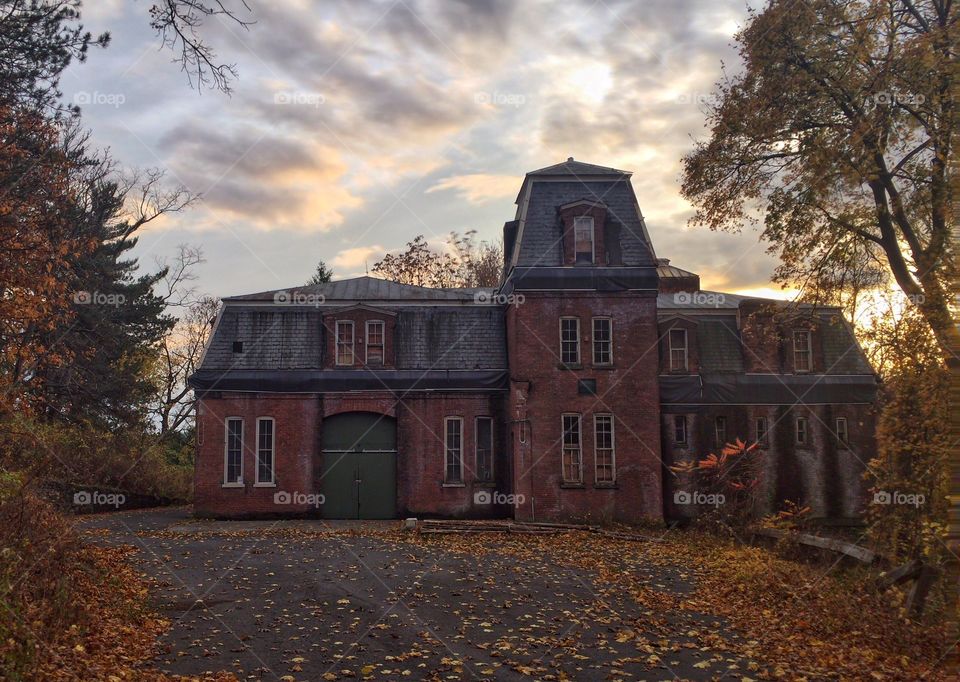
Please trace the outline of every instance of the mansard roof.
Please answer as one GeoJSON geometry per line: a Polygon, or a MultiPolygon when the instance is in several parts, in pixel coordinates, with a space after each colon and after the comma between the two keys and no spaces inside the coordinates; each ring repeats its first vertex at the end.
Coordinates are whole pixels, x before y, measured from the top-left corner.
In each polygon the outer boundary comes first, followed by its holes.
{"type": "Polygon", "coordinates": [[[606,175],[630,177],[632,173],[628,171],[577,161],[573,157],[569,157],[566,161],[550,166],[529,172],[525,175],[530,176],[591,176],[606,175]]]}
{"type": "Polygon", "coordinates": [[[272,302],[296,305],[299,300],[310,304],[319,300],[330,302],[387,302],[392,301],[474,303],[478,297],[482,299],[484,294],[490,294],[494,289],[474,288],[435,288],[404,284],[368,276],[339,280],[320,284],[265,291],[251,294],[224,298],[225,302],[272,302]]]}

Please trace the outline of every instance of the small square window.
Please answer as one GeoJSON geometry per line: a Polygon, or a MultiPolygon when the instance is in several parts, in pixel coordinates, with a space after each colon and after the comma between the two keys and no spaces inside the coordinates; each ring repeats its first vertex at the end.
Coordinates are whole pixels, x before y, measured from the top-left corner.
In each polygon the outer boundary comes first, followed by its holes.
{"type": "Polygon", "coordinates": [[[578,381],[578,395],[596,395],[596,379],[582,379],[578,381]]]}
{"type": "Polygon", "coordinates": [[[234,341],[232,345],[232,353],[243,353],[243,345],[244,347],[243,341],[234,341]]]}

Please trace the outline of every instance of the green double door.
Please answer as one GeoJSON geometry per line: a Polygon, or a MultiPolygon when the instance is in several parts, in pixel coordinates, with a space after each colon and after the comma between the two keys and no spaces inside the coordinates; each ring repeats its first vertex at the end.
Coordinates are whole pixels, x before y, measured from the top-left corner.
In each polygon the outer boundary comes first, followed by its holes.
{"type": "Polygon", "coordinates": [[[321,490],[324,495],[323,513],[325,518],[352,519],[388,519],[396,517],[396,419],[373,413],[356,412],[339,414],[325,419],[322,424],[322,449],[321,490]]]}

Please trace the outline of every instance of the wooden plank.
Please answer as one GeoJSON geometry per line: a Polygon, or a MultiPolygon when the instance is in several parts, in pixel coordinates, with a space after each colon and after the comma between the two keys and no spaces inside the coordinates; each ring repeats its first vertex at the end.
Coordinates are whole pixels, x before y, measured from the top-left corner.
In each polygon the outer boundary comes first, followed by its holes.
{"type": "Polygon", "coordinates": [[[868,549],[838,539],[793,532],[780,529],[768,528],[757,528],[754,533],[762,536],[781,539],[787,536],[801,544],[840,553],[867,564],[873,563],[877,557],[876,553],[868,549]]]}

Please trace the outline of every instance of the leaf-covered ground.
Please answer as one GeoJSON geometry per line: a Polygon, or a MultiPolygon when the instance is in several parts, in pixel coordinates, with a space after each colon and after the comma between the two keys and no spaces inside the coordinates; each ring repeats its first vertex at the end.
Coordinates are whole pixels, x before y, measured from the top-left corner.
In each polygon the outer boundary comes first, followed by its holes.
{"type": "Polygon", "coordinates": [[[320,680],[355,679],[543,679],[547,680],[792,679],[939,679],[941,632],[903,621],[892,606],[837,568],[804,566],[778,559],[770,551],[734,546],[701,533],[670,531],[661,542],[629,542],[581,533],[546,536],[466,535],[421,536],[400,532],[393,524],[328,526],[320,522],[192,523],[180,512],[163,511],[102,517],[88,525],[90,538],[103,545],[135,545],[137,566],[153,578],[153,607],[171,623],[152,666],[171,675],[208,677],[225,670],[241,679],[320,680]]]}

